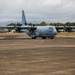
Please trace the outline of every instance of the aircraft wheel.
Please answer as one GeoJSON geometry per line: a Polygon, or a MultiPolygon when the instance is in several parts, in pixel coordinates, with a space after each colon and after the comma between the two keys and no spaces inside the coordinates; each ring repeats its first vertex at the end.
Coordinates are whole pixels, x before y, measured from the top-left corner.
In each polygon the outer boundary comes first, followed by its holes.
{"type": "Polygon", "coordinates": [[[55,38],[53,37],[53,36],[49,38],[51,39],[55,38]]]}
{"type": "Polygon", "coordinates": [[[46,39],[46,37],[42,37],[42,39],[46,39]]]}
{"type": "Polygon", "coordinates": [[[31,37],[32,39],[36,39],[36,37],[31,37]]]}

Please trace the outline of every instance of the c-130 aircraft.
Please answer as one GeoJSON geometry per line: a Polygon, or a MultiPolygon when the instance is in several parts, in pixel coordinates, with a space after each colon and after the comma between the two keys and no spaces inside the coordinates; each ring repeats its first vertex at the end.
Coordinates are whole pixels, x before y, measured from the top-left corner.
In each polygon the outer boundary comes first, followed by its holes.
{"type": "Polygon", "coordinates": [[[16,31],[21,31],[22,30],[29,36],[33,39],[36,39],[36,37],[42,37],[42,39],[44,39],[48,38],[53,39],[56,34],[57,34],[57,30],[56,30],[55,26],[33,26],[27,25],[27,24],[25,16],[24,10],[22,10],[22,25],[21,26],[11,27],[13,26],[1,27],[4,28],[9,28],[14,29],[14,27],[16,31]]]}
{"type": "Polygon", "coordinates": [[[24,32],[28,35],[33,39],[36,39],[36,37],[42,37],[42,39],[46,39],[47,37],[53,39],[54,37],[57,33],[57,31],[55,27],[53,26],[31,26],[27,25],[25,16],[24,11],[23,9],[22,12],[22,26],[18,28],[20,29],[24,29],[24,32]]]}

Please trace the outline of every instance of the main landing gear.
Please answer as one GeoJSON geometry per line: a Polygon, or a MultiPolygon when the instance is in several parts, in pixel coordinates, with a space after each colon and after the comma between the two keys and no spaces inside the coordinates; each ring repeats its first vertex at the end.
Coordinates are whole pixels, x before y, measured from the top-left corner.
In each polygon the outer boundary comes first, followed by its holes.
{"type": "Polygon", "coordinates": [[[42,37],[42,39],[46,39],[48,37],[42,37]]]}
{"type": "MultiPolygon", "coordinates": [[[[36,39],[36,36],[33,36],[30,38],[35,39],[36,39]]],[[[53,39],[55,37],[52,36],[50,37],[48,37],[48,38],[53,39]]],[[[42,39],[46,39],[47,37],[42,37],[42,39]]]]}
{"type": "MultiPolygon", "coordinates": [[[[48,37],[48,38],[53,39],[55,37],[52,36],[50,37],[48,37]]],[[[42,37],[42,39],[46,39],[47,37],[42,37]]]]}
{"type": "Polygon", "coordinates": [[[35,35],[34,37],[30,37],[33,39],[36,39],[35,35]]]}

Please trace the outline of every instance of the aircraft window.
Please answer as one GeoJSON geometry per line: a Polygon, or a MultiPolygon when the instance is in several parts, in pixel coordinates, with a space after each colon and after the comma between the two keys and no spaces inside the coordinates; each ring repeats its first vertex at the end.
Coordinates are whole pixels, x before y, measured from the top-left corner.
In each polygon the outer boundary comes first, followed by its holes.
{"type": "Polygon", "coordinates": [[[53,28],[51,27],[49,27],[50,32],[54,31],[53,30],[53,28]]]}
{"type": "Polygon", "coordinates": [[[51,27],[48,28],[51,30],[53,30],[53,28],[51,27]]]}

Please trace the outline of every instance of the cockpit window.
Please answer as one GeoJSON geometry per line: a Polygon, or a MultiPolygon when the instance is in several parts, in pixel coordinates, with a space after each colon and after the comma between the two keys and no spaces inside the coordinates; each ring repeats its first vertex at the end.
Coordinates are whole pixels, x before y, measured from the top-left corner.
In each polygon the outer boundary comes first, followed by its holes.
{"type": "Polygon", "coordinates": [[[48,28],[51,30],[53,30],[53,28],[51,27],[48,28]]]}
{"type": "Polygon", "coordinates": [[[49,31],[52,32],[53,30],[53,28],[51,27],[49,27],[49,31]]]}

